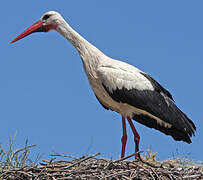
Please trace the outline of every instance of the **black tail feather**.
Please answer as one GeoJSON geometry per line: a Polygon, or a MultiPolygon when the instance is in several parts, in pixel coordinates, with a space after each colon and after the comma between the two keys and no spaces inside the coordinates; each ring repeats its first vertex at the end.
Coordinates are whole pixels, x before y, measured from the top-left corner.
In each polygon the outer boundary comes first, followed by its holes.
{"type": "MultiPolygon", "coordinates": [[[[189,143],[191,143],[191,139],[190,138],[194,132],[192,129],[195,129],[195,127],[193,123],[191,123],[191,125],[190,126],[194,127],[193,128],[189,130],[180,129],[176,127],[173,125],[170,126],[172,127],[167,127],[163,125],[165,124],[159,124],[156,119],[150,116],[143,114],[134,114],[133,119],[138,122],[148,127],[153,128],[162,132],[167,135],[168,135],[172,136],[174,140],[179,141],[183,141],[189,143]]],[[[187,123],[192,122],[191,120],[187,121],[189,122],[187,123]]]]}

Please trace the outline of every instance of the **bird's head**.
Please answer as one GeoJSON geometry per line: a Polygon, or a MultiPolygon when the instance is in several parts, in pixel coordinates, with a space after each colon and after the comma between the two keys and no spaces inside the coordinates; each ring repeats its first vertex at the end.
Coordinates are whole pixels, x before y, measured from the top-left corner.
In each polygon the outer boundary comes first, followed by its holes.
{"type": "Polygon", "coordinates": [[[54,11],[50,11],[48,12],[47,12],[35,23],[28,28],[22,33],[13,40],[10,42],[13,43],[35,32],[49,32],[51,30],[56,30],[61,20],[63,19],[60,14],[54,11]]]}

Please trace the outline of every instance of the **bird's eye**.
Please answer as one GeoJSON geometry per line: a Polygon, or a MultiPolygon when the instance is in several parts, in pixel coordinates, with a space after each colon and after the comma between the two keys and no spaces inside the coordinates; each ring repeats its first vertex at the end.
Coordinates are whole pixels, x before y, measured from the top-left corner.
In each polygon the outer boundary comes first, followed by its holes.
{"type": "Polygon", "coordinates": [[[44,15],[42,19],[42,20],[46,20],[51,16],[47,14],[48,15],[44,15]]]}

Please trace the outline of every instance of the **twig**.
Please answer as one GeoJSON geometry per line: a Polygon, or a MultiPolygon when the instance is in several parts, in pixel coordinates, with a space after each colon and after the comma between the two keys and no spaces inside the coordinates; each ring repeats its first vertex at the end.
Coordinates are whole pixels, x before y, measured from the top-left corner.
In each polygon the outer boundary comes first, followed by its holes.
{"type": "Polygon", "coordinates": [[[46,167],[40,171],[38,175],[33,179],[35,180],[39,179],[37,178],[40,177],[40,175],[42,175],[45,171],[46,173],[46,167]]]}
{"type": "Polygon", "coordinates": [[[131,157],[143,152],[144,151],[137,151],[137,152],[129,155],[118,160],[112,161],[115,163],[125,160],[131,157]]]}
{"type": "Polygon", "coordinates": [[[62,168],[66,169],[70,168],[81,163],[82,162],[83,162],[91,158],[93,158],[101,154],[102,153],[97,153],[93,155],[92,155],[80,160],[80,161],[77,162],[72,164],[73,165],[70,165],[62,168]]]}
{"type": "Polygon", "coordinates": [[[170,179],[171,180],[173,180],[172,176],[168,173],[169,174],[167,174],[170,179]]]}
{"type": "Polygon", "coordinates": [[[58,154],[50,154],[50,156],[55,156],[64,157],[71,158],[75,160],[78,158],[70,155],[58,154]]]}
{"type": "Polygon", "coordinates": [[[131,171],[132,170],[128,170],[121,172],[108,175],[103,178],[100,179],[102,180],[108,178],[122,175],[131,171]]]}
{"type": "Polygon", "coordinates": [[[152,167],[151,169],[156,176],[158,180],[160,180],[159,176],[158,175],[154,169],[152,167]]]}
{"type": "Polygon", "coordinates": [[[191,179],[199,177],[201,177],[201,175],[199,174],[195,175],[192,175],[184,176],[183,179],[191,179]]]}
{"type": "MultiPolygon", "coordinates": [[[[150,173],[150,177],[151,176],[153,180],[155,180],[154,176],[152,174],[148,169],[143,166],[142,166],[137,163],[136,164],[136,165],[144,169],[144,170],[148,172],[149,175],[150,173]]],[[[135,166],[134,164],[133,166],[135,166]]]]}

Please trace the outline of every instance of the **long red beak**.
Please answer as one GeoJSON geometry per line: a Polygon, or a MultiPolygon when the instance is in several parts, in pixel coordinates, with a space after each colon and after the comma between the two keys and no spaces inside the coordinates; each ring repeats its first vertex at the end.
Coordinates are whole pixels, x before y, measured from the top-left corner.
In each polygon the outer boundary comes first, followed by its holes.
{"type": "Polygon", "coordinates": [[[32,25],[28,28],[22,33],[9,43],[14,43],[14,42],[19,40],[27,36],[32,33],[37,32],[47,32],[47,30],[45,26],[43,26],[42,20],[40,20],[38,21],[32,25]]]}

